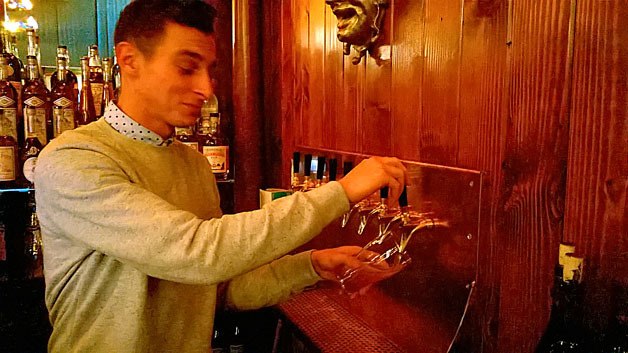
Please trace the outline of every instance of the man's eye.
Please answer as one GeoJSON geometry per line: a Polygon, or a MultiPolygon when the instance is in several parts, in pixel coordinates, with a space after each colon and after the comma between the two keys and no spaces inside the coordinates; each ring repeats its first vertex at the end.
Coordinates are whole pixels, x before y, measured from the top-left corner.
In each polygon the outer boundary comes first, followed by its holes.
{"type": "Polygon", "coordinates": [[[196,68],[183,66],[179,66],[179,70],[181,74],[186,75],[192,75],[196,70],[196,68]]]}

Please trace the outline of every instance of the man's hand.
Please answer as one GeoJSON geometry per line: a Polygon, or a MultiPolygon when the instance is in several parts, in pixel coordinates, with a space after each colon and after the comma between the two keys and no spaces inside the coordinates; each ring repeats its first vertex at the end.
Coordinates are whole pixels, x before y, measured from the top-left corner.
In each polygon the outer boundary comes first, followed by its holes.
{"type": "Polygon", "coordinates": [[[328,280],[337,281],[338,277],[342,277],[347,270],[357,268],[364,265],[364,263],[356,258],[356,256],[362,248],[357,246],[342,246],[342,247],[319,250],[312,251],[311,256],[312,263],[315,270],[322,279],[328,280]]]}
{"type": "Polygon", "coordinates": [[[405,166],[396,158],[382,157],[372,157],[363,161],[339,181],[343,187],[350,202],[355,203],[367,197],[382,188],[388,186],[389,188],[389,205],[394,204],[403,190],[404,185],[408,184],[409,180],[405,166]]]}

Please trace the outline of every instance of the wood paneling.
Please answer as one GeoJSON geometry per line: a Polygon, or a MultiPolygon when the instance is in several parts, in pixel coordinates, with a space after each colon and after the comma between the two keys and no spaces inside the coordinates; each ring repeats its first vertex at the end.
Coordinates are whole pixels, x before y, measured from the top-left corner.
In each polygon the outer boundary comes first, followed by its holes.
{"type": "Polygon", "coordinates": [[[627,204],[628,180],[628,60],[628,1],[578,1],[575,45],[573,95],[571,107],[569,157],[568,166],[564,239],[575,243],[577,248],[588,260],[585,276],[589,285],[589,308],[588,318],[594,327],[604,327],[613,299],[610,295],[610,286],[615,282],[628,286],[628,211],[627,204]]]}
{"type": "Polygon", "coordinates": [[[477,286],[459,349],[474,352],[532,352],[549,316],[552,272],[560,239],[574,241],[587,260],[589,322],[602,327],[609,295],[604,280],[628,284],[628,247],[626,199],[628,186],[628,45],[627,0],[544,0],[391,0],[380,49],[390,46],[391,60],[378,60],[377,51],[357,66],[340,53],[342,44],[336,41],[336,20],[327,7],[321,10],[322,1],[281,1],[281,30],[263,31],[268,36],[280,36],[277,56],[265,56],[265,64],[281,66],[279,83],[266,82],[267,97],[280,97],[281,113],[265,116],[282,120],[270,129],[273,143],[282,145],[281,180],[272,186],[287,186],[289,158],[295,148],[330,155],[390,154],[404,159],[481,170],[484,180],[477,286]],[[319,53],[318,37],[322,29],[324,45],[319,53]]]}

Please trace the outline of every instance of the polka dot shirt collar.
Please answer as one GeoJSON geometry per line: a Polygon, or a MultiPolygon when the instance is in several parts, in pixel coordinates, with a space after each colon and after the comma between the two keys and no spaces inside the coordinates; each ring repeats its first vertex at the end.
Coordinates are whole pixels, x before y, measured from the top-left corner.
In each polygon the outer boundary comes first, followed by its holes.
{"type": "Polygon", "coordinates": [[[113,128],[120,133],[130,138],[157,146],[168,146],[173,143],[174,138],[172,137],[164,139],[154,132],[144,127],[126,114],[112,101],[109,104],[103,116],[104,120],[113,128]]]}

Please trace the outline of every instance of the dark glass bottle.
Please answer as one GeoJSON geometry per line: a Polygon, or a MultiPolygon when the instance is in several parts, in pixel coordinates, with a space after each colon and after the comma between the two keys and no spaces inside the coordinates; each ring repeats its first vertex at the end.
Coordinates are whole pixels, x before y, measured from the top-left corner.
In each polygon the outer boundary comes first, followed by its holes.
{"type": "Polygon", "coordinates": [[[6,57],[0,55],[0,126],[1,134],[11,136],[17,143],[19,140],[18,132],[22,125],[21,119],[18,119],[17,109],[19,97],[15,89],[7,79],[7,73],[12,69],[6,65],[8,65],[8,61],[6,57]]]}
{"type": "Polygon", "coordinates": [[[57,68],[56,75],[57,79],[51,93],[51,97],[53,108],[52,112],[53,128],[53,137],[56,137],[65,131],[71,130],[76,127],[76,122],[78,103],[74,91],[74,83],[68,80],[66,65],[66,59],[62,57],[57,57],[57,68]]]}
{"type": "MultiPolygon", "coordinates": [[[[76,75],[69,68],[70,64],[70,60],[69,53],[67,47],[62,45],[57,47],[57,63],[60,58],[65,58],[65,64],[64,68],[65,72],[65,79],[73,88],[74,97],[74,101],[78,101],[79,88],[78,87],[78,79],[76,75]]],[[[56,71],[51,75],[51,86],[52,90],[56,86],[59,79],[58,73],[59,69],[58,67],[56,71]]]]}
{"type": "Polygon", "coordinates": [[[15,187],[18,175],[17,159],[17,144],[12,136],[4,135],[6,134],[0,130],[0,188],[4,189],[15,187]]]}
{"type": "Polygon", "coordinates": [[[102,117],[110,101],[114,100],[114,94],[113,83],[111,79],[111,73],[112,69],[111,66],[111,62],[109,58],[103,58],[102,62],[103,78],[103,91],[101,99],[102,103],[102,110],[96,114],[102,117]]]}
{"type": "Polygon", "coordinates": [[[116,100],[117,100],[119,96],[121,87],[121,76],[120,67],[117,61],[117,58],[114,54],[113,60],[113,64],[112,71],[111,75],[113,84],[115,101],[116,100]]]}
{"type": "Polygon", "coordinates": [[[43,258],[41,233],[39,223],[36,212],[36,206],[35,202],[34,191],[30,191],[29,194],[28,206],[30,214],[29,221],[24,234],[24,253],[26,262],[25,265],[25,278],[30,279],[43,278],[43,258]]]}
{"type": "Polygon", "coordinates": [[[82,77],[83,77],[81,90],[79,100],[79,109],[77,121],[77,125],[86,125],[92,122],[97,120],[93,98],[90,80],[85,78],[89,77],[89,58],[84,56],[81,60],[82,77]]]}
{"type": "MultiPolygon", "coordinates": [[[[33,188],[34,178],[34,172],[38,155],[43,148],[36,134],[32,132],[30,120],[25,122],[26,128],[26,140],[20,154],[20,163],[22,170],[21,177],[23,178],[22,182],[22,186],[33,188]]],[[[28,116],[32,118],[32,114],[28,116]]]]}
{"type": "Polygon", "coordinates": [[[587,331],[583,328],[581,320],[583,312],[582,308],[583,294],[583,289],[581,284],[582,274],[583,259],[567,254],[564,259],[563,272],[562,278],[557,288],[553,292],[553,303],[549,322],[536,350],[537,353],[590,353],[587,346],[587,331]]]}
{"type": "MultiPolygon", "coordinates": [[[[7,59],[10,70],[6,74],[6,78],[13,86],[18,94],[21,94],[22,88],[22,73],[24,69],[24,65],[17,55],[15,55],[13,47],[13,43],[9,33],[3,29],[1,32],[2,41],[3,45],[2,48],[2,52],[3,56],[7,59]]],[[[18,102],[20,101],[18,98],[18,102]]]]}
{"type": "Polygon", "coordinates": [[[52,122],[49,99],[49,92],[45,85],[43,80],[39,74],[37,60],[35,56],[27,56],[27,71],[28,83],[24,86],[22,94],[24,114],[24,120],[29,122],[32,133],[36,135],[42,145],[46,145],[52,135],[52,122]]]}
{"type": "Polygon", "coordinates": [[[103,102],[102,102],[104,82],[102,63],[99,54],[98,46],[94,44],[89,47],[88,64],[89,68],[88,72],[88,76],[82,76],[90,78],[89,79],[92,95],[92,99],[97,119],[103,110],[102,108],[103,102]]]}

